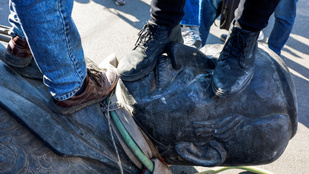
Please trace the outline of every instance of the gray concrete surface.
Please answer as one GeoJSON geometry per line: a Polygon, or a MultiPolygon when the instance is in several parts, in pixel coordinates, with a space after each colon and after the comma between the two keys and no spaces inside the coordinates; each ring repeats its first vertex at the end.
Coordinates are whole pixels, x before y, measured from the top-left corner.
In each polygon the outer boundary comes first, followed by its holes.
{"type": "MultiPolygon", "coordinates": [[[[93,60],[98,64],[106,57],[114,52],[118,57],[122,57],[132,49],[137,38],[138,32],[149,18],[150,0],[127,0],[126,6],[116,6],[112,0],[75,0],[73,13],[73,17],[80,32],[82,39],[85,55],[93,60]]],[[[276,161],[270,164],[258,166],[257,167],[264,169],[276,174],[309,174],[309,93],[308,95],[309,84],[309,1],[303,0],[299,0],[298,5],[296,21],[291,35],[287,43],[282,52],[282,57],[288,66],[293,76],[296,88],[298,100],[299,121],[297,134],[290,142],[284,154],[276,161]]],[[[173,172],[177,174],[189,174],[204,171],[210,168],[198,167],[172,166],[173,172]]],[[[8,6],[8,0],[0,0],[0,24],[10,26],[6,19],[9,13],[8,6]]],[[[208,44],[222,43],[219,39],[219,35],[226,32],[213,25],[211,29],[208,44]]],[[[268,27],[263,30],[266,37],[269,37],[274,20],[273,16],[269,22],[268,27]]],[[[226,174],[242,173],[242,170],[230,170],[221,173],[226,174]]]]}

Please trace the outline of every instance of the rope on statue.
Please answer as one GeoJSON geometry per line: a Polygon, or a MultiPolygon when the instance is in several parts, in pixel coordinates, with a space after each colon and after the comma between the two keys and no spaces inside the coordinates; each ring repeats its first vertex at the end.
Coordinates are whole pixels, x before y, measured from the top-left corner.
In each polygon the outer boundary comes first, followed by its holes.
{"type": "MultiPolygon", "coordinates": [[[[125,174],[124,173],[121,161],[119,154],[114,138],[112,131],[110,118],[110,114],[109,110],[110,100],[108,99],[110,99],[108,96],[107,101],[107,114],[105,114],[108,120],[109,131],[112,139],[113,145],[115,149],[117,155],[118,163],[117,163],[119,167],[120,171],[121,174],[125,174]]],[[[114,92],[114,91],[110,94],[112,95],[114,92]]]]}
{"type": "Polygon", "coordinates": [[[115,111],[111,111],[109,110],[110,102],[110,97],[111,95],[112,97],[114,90],[106,100],[107,104],[107,114],[106,114],[108,121],[110,133],[112,137],[113,144],[117,154],[118,161],[118,165],[122,174],[123,174],[123,169],[121,163],[121,162],[116,144],[114,140],[114,137],[112,133],[111,123],[110,118],[112,118],[119,132],[127,145],[142,164],[151,172],[155,171],[154,170],[154,165],[152,161],[144,154],[135,142],[124,126],[121,122],[117,115],[115,111]]]}

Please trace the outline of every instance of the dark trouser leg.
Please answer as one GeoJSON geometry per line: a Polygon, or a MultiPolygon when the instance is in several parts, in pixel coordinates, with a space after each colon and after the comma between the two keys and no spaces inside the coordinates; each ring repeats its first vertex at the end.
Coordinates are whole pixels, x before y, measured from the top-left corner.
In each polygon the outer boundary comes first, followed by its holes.
{"type": "Polygon", "coordinates": [[[168,26],[174,26],[180,23],[184,15],[184,7],[186,0],[152,0],[151,5],[151,10],[150,8],[151,16],[151,20],[155,23],[159,25],[168,26]]]}
{"type": "Polygon", "coordinates": [[[238,7],[235,12],[235,17],[238,22],[242,28],[243,29],[250,31],[260,31],[267,26],[268,22],[268,21],[270,17],[274,11],[280,0],[241,0],[238,7]]]}
{"type": "Polygon", "coordinates": [[[236,20],[233,25],[234,25],[230,34],[226,41],[223,49],[221,53],[216,67],[213,76],[212,87],[217,96],[229,96],[237,94],[244,90],[249,84],[253,76],[255,60],[255,54],[257,50],[257,40],[259,33],[263,28],[267,26],[268,20],[271,15],[274,11],[279,1],[280,0],[241,0],[239,5],[235,12],[235,16],[236,20]]]}
{"type": "Polygon", "coordinates": [[[273,50],[273,51],[279,55],[281,54],[281,51],[286,43],[290,35],[291,31],[292,31],[296,16],[296,9],[297,1],[299,0],[281,0],[277,7],[276,8],[274,14],[275,18],[275,22],[272,30],[268,40],[268,47],[273,50]]]}
{"type": "Polygon", "coordinates": [[[134,81],[139,79],[145,76],[151,72],[154,68],[156,64],[158,56],[160,56],[164,51],[168,43],[175,41],[182,42],[181,29],[179,24],[183,16],[183,11],[185,0],[153,0],[151,7],[151,18],[139,33],[139,37],[132,52],[126,55],[119,63],[118,67],[118,71],[121,76],[122,80],[127,81],[134,81]]]}

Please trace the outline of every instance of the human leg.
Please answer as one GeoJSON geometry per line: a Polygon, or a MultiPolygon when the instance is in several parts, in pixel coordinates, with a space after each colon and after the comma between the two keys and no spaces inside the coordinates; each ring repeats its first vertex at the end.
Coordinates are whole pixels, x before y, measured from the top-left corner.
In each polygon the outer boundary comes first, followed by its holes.
{"type": "Polygon", "coordinates": [[[268,21],[270,17],[274,11],[280,0],[270,0],[272,1],[266,0],[250,0],[252,1],[246,0],[241,0],[238,7],[235,12],[235,17],[238,22],[243,29],[250,31],[260,31],[267,26],[268,22],[268,21]]]}
{"type": "Polygon", "coordinates": [[[181,25],[196,26],[200,26],[199,14],[200,12],[200,0],[186,0],[184,8],[184,15],[181,21],[180,22],[181,25]]]}
{"type": "Polygon", "coordinates": [[[200,30],[202,41],[202,46],[204,46],[208,37],[210,29],[210,28],[219,14],[218,15],[219,4],[223,1],[221,0],[202,0],[200,6],[201,11],[200,14],[200,30]]]}
{"type": "Polygon", "coordinates": [[[281,54],[281,51],[288,39],[293,27],[296,16],[296,4],[298,0],[281,0],[276,8],[274,13],[275,19],[275,23],[274,25],[268,41],[268,47],[273,50],[273,51],[279,55],[281,54]]]}
{"type": "Polygon", "coordinates": [[[87,74],[83,51],[82,49],[80,37],[71,16],[73,4],[73,0],[65,1],[47,1],[33,0],[29,1],[15,0],[11,0],[15,5],[16,10],[27,39],[37,63],[38,63],[39,67],[44,75],[44,82],[48,87],[51,93],[56,100],[64,100],[73,96],[79,89],[87,74]]]}
{"type": "Polygon", "coordinates": [[[115,85],[116,75],[114,72],[96,72],[88,71],[88,75],[83,51],[79,34],[71,16],[73,5],[73,0],[29,0],[25,1],[21,0],[11,0],[16,11],[26,38],[29,44],[35,59],[40,69],[44,75],[44,83],[48,88],[55,101],[62,101],[62,104],[58,106],[66,108],[67,112],[63,110],[59,113],[70,113],[82,108],[80,106],[85,106],[99,99],[103,100],[115,85]],[[90,84],[99,84],[96,89],[98,90],[97,95],[92,93],[88,89],[90,84]],[[76,93],[80,92],[86,98],[80,99],[76,93]],[[73,105],[77,105],[80,107],[70,110],[73,105]],[[85,85],[85,91],[81,92],[80,89],[85,85]],[[89,79],[90,83],[85,82],[86,77],[89,79]],[[92,81],[99,81],[99,83],[95,83],[92,81]],[[83,92],[87,92],[88,96],[83,92]],[[92,75],[88,76],[90,72],[92,75]]]}
{"type": "Polygon", "coordinates": [[[182,36],[184,41],[184,45],[191,46],[191,47],[200,48],[201,46],[201,39],[199,30],[200,22],[199,16],[200,10],[200,5],[199,1],[201,0],[187,0],[184,7],[184,16],[181,21],[180,23],[182,26],[182,36]]]}
{"type": "Polygon", "coordinates": [[[8,44],[6,53],[3,60],[6,63],[14,67],[24,67],[30,64],[30,63],[32,59],[32,54],[28,45],[21,27],[20,21],[16,13],[15,7],[11,1],[9,1],[9,5],[10,13],[8,20],[11,25],[11,30],[10,28],[9,33],[12,37],[8,44]]]}
{"type": "Polygon", "coordinates": [[[19,36],[21,38],[25,39],[25,37],[21,27],[20,21],[18,17],[16,12],[14,2],[13,4],[11,0],[9,2],[9,7],[10,13],[8,19],[9,22],[11,26],[11,29],[9,30],[9,34],[14,37],[15,36],[19,36]]]}
{"type": "Polygon", "coordinates": [[[254,70],[255,58],[255,54],[257,50],[257,40],[260,32],[263,28],[267,26],[268,20],[278,4],[279,0],[274,0],[270,1],[266,0],[241,0],[238,7],[235,12],[236,21],[235,21],[229,37],[228,37],[226,42],[221,53],[216,67],[214,71],[214,74],[212,82],[212,87],[215,93],[219,96],[229,96],[237,94],[246,88],[250,82],[252,78],[254,70]]]}
{"type": "Polygon", "coordinates": [[[156,63],[157,57],[163,53],[165,48],[167,44],[173,41],[181,42],[182,40],[180,27],[179,23],[182,18],[184,13],[183,8],[186,0],[153,0],[151,3],[151,18],[139,33],[139,37],[137,41],[133,50],[122,59],[119,63],[118,68],[118,72],[120,73],[122,80],[129,81],[134,81],[140,79],[146,75],[154,68],[156,63]]]}
{"type": "Polygon", "coordinates": [[[175,26],[180,23],[181,19],[183,18],[184,12],[184,7],[186,0],[152,0],[151,5],[151,10],[150,8],[151,15],[151,19],[155,24],[163,26],[175,26]]]}

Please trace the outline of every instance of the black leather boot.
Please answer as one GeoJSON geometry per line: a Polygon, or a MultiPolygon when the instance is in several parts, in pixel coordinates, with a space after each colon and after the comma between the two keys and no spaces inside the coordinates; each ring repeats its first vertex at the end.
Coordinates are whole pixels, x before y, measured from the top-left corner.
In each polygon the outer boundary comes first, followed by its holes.
{"type": "Polygon", "coordinates": [[[149,20],[147,23],[139,33],[139,37],[132,52],[131,52],[122,59],[120,61],[118,67],[118,71],[120,75],[122,80],[127,81],[134,81],[139,79],[145,76],[155,67],[157,59],[163,52],[168,43],[173,41],[182,42],[181,29],[179,24],[173,27],[161,26],[154,23],[149,20]]]}
{"type": "Polygon", "coordinates": [[[255,59],[255,55],[257,50],[257,39],[259,35],[259,32],[253,32],[242,29],[236,21],[235,24],[230,35],[227,39],[224,46],[219,58],[217,65],[214,71],[212,83],[212,87],[216,95],[225,97],[237,94],[246,88],[250,82],[253,76],[254,70],[255,59]]]}

